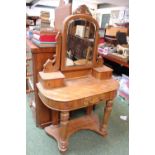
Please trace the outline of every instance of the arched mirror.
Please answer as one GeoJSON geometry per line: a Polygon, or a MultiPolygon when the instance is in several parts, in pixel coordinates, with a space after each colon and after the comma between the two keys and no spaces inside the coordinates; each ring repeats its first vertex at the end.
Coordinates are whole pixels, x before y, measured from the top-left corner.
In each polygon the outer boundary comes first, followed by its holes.
{"type": "Polygon", "coordinates": [[[93,19],[90,15],[86,15],[81,14],[77,15],[73,15],[67,18],[64,23],[64,26],[62,38],[62,58],[61,56],[62,62],[61,69],[64,70],[71,70],[76,69],[89,68],[93,67],[96,57],[98,38],[98,25],[95,19],[93,19]]]}
{"type": "Polygon", "coordinates": [[[93,61],[93,51],[94,47],[95,35],[96,28],[94,24],[86,20],[76,19],[78,20],[71,20],[68,24],[67,34],[66,45],[66,55],[65,66],[70,66],[87,65],[92,65],[93,61]]]}

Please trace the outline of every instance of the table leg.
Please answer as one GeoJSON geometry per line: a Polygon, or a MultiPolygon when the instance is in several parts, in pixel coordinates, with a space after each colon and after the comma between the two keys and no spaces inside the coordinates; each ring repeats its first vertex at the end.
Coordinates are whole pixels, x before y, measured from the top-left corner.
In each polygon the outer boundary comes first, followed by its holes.
{"type": "Polygon", "coordinates": [[[91,114],[93,110],[93,106],[90,106],[86,108],[86,114],[89,115],[91,114]]]}
{"type": "Polygon", "coordinates": [[[68,124],[69,120],[68,122],[69,118],[69,112],[61,112],[60,115],[60,124],[61,128],[60,129],[60,134],[59,132],[60,136],[60,139],[58,143],[59,150],[62,152],[65,152],[67,150],[68,146],[68,142],[67,131],[68,124]]]}
{"type": "Polygon", "coordinates": [[[110,100],[106,102],[106,107],[105,105],[104,112],[103,121],[101,126],[101,130],[107,134],[108,123],[109,121],[110,116],[112,109],[113,104],[111,100],[110,100]]]}

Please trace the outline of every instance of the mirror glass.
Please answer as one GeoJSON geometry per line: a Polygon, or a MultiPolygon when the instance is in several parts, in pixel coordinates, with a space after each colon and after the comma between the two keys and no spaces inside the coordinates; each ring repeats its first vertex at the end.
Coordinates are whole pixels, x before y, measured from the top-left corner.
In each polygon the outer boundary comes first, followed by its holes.
{"type": "Polygon", "coordinates": [[[95,37],[95,33],[96,29],[95,24],[92,23],[87,20],[82,19],[78,19],[78,20],[70,20],[67,26],[67,30],[66,49],[66,54],[65,65],[67,66],[71,66],[88,65],[92,65],[93,61],[93,56],[95,37]]]}

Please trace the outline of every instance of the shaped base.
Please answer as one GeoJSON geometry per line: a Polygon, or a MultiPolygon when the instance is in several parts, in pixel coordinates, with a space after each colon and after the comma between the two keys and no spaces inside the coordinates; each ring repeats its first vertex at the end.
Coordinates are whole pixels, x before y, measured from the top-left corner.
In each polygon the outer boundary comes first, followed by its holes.
{"type": "Polygon", "coordinates": [[[45,132],[50,136],[56,139],[58,143],[58,147],[61,152],[65,152],[68,148],[68,140],[71,135],[79,130],[90,130],[94,131],[99,134],[103,136],[106,136],[108,134],[107,131],[102,128],[101,127],[99,121],[99,120],[96,114],[92,113],[91,115],[87,115],[79,118],[68,121],[65,125],[63,124],[62,126],[62,124],[58,126],[54,126],[52,125],[45,128],[45,132]]]}

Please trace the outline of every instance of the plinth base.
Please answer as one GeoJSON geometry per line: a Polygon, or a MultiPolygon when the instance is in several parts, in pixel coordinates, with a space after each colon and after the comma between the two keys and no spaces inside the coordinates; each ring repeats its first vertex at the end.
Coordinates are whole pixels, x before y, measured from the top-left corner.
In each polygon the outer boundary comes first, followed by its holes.
{"type": "Polygon", "coordinates": [[[58,147],[61,152],[65,152],[68,148],[68,140],[71,135],[79,130],[90,130],[94,131],[102,136],[106,136],[108,134],[106,130],[102,128],[101,128],[98,117],[96,114],[92,113],[91,115],[87,115],[79,118],[68,121],[68,122],[65,126],[60,124],[59,126],[49,125],[51,126],[45,127],[45,132],[50,136],[54,138],[55,138],[58,143],[58,147]],[[65,134],[65,139],[64,137],[65,134]],[[65,127],[65,131],[64,129],[65,127]],[[62,135],[63,133],[63,137],[62,135]]]}

